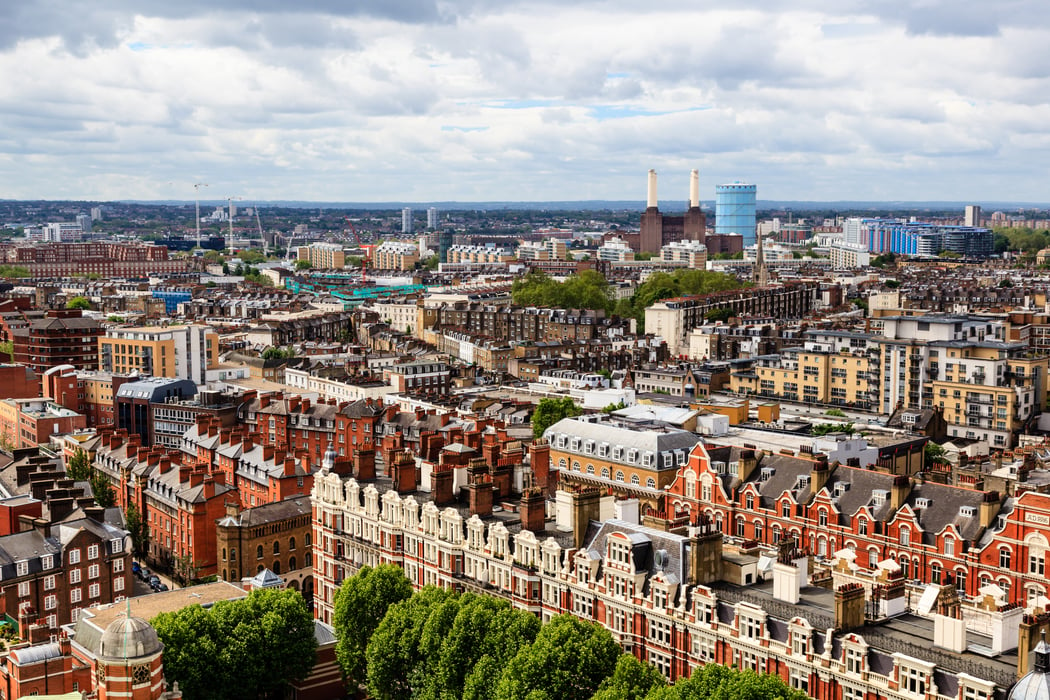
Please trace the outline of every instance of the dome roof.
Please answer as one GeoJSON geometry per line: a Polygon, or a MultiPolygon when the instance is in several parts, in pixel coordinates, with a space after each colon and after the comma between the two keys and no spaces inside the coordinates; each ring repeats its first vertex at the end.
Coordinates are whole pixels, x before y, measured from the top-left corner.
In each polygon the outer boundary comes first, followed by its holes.
{"type": "Polygon", "coordinates": [[[1009,694],[1008,700],[1050,700],[1050,645],[1041,640],[1034,650],[1035,660],[1033,670],[1026,674],[1014,685],[1009,694]]]}
{"type": "Polygon", "coordinates": [[[154,628],[145,619],[134,617],[126,617],[122,616],[111,622],[102,635],[100,646],[100,656],[108,658],[130,659],[149,656],[161,651],[163,646],[154,628]]]}

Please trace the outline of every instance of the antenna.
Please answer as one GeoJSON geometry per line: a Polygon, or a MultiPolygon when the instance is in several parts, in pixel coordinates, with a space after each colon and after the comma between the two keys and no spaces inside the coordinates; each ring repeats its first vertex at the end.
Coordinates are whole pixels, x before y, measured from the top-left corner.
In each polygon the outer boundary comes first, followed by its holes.
{"type": "Polygon", "coordinates": [[[227,248],[232,254],[233,246],[233,221],[234,215],[233,202],[244,199],[239,196],[227,196],[226,199],[228,203],[229,232],[228,235],[227,248]]]}
{"type": "Polygon", "coordinates": [[[193,186],[195,190],[195,206],[196,218],[195,222],[196,226],[196,247],[201,248],[200,212],[199,207],[199,188],[210,186],[206,183],[195,183],[193,186]]]}

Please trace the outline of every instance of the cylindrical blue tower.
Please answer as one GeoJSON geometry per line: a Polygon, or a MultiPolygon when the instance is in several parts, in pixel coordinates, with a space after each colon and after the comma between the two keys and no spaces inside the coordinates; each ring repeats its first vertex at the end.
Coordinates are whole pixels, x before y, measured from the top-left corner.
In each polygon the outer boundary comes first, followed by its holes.
{"type": "Polygon", "coordinates": [[[756,243],[756,199],[757,189],[755,184],[738,183],[716,185],[715,234],[722,234],[738,233],[743,237],[743,246],[748,246],[756,243]]]}

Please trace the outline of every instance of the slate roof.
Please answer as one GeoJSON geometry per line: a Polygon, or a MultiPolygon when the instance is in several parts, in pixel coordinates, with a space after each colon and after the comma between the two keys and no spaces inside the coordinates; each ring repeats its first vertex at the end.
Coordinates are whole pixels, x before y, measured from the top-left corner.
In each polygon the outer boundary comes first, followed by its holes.
{"type": "Polygon", "coordinates": [[[591,557],[604,558],[606,551],[606,542],[612,533],[626,534],[632,543],[632,553],[636,572],[645,572],[651,576],[663,572],[667,575],[676,577],[678,582],[686,580],[689,546],[687,537],[658,530],[616,519],[609,519],[599,524],[593,534],[589,531],[584,548],[591,557]],[[667,553],[667,558],[662,567],[658,566],[654,554],[661,550],[667,553]]]}

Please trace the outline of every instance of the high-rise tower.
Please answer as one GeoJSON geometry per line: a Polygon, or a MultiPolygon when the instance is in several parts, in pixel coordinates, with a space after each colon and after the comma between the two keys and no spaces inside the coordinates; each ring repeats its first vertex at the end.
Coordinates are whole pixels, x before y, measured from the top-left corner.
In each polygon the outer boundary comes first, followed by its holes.
{"type": "Polygon", "coordinates": [[[743,236],[743,247],[756,244],[756,199],[757,189],[755,185],[737,182],[730,184],[717,185],[716,189],[715,234],[738,234],[743,236]]]}

